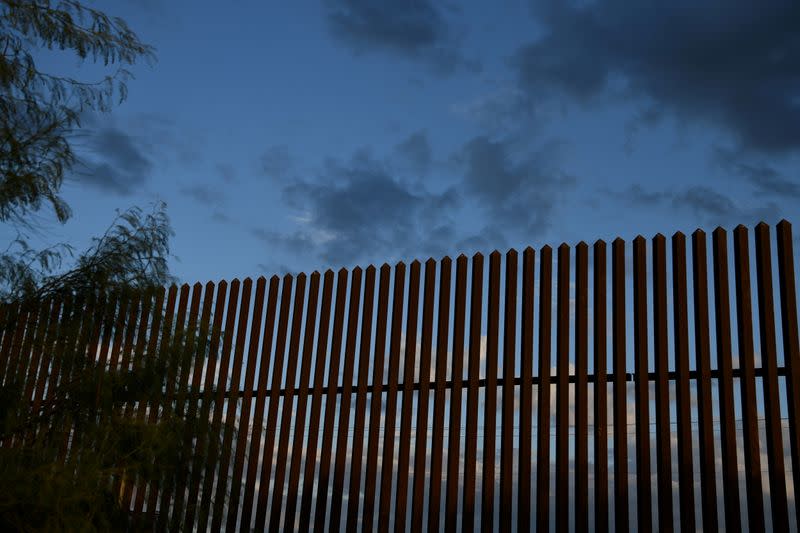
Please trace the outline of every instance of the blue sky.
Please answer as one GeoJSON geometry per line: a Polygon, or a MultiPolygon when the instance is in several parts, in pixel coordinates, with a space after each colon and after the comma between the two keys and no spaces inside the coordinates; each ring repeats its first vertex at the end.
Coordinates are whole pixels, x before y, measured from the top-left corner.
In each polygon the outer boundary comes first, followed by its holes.
{"type": "MultiPolygon", "coordinates": [[[[673,232],[795,218],[798,195],[797,166],[800,143],[800,79],[797,68],[797,3],[658,3],[633,9],[617,0],[582,3],[505,1],[492,4],[417,0],[399,3],[352,0],[315,2],[109,2],[101,8],[126,20],[142,40],[156,47],[156,63],[134,65],[128,100],[108,114],[88,117],[76,143],[82,160],[63,189],[76,215],[64,226],[45,221],[44,239],[85,244],[110,223],[115,210],[165,200],[174,228],[172,271],[181,281],[192,281],[342,267],[545,244],[673,232]]],[[[43,56],[41,66],[87,79],[99,77],[103,70],[62,53],[43,56]]]]}

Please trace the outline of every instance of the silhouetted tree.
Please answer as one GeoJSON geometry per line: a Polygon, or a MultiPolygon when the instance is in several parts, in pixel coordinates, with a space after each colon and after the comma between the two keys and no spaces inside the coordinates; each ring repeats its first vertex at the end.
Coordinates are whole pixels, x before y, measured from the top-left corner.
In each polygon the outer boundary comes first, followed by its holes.
{"type": "Polygon", "coordinates": [[[77,257],[67,243],[40,250],[30,247],[25,232],[35,225],[33,216],[48,206],[62,223],[72,214],[60,194],[63,179],[77,161],[71,143],[84,111],[107,111],[126,97],[127,67],[140,60],[153,60],[153,48],[141,42],[125,22],[71,0],[0,0],[0,222],[17,234],[0,255],[0,530],[52,531],[65,530],[114,530],[148,525],[138,519],[132,521],[129,513],[132,492],[185,475],[195,460],[187,440],[213,437],[196,430],[208,413],[208,401],[199,409],[188,409],[185,391],[178,391],[177,371],[203,355],[207,349],[205,325],[179,335],[157,334],[154,342],[126,348],[132,354],[125,364],[112,365],[99,343],[99,331],[106,344],[120,332],[129,330],[148,301],[153,322],[172,320],[157,303],[163,303],[163,286],[171,281],[167,263],[171,228],[163,204],[147,212],[136,207],[120,213],[109,229],[77,257]],[[35,60],[48,50],[63,51],[112,67],[113,72],[100,80],[86,81],[43,72],[35,60]],[[159,414],[157,424],[148,422],[151,411],[159,414]],[[168,391],[176,391],[178,400],[164,398],[168,391]],[[39,383],[48,383],[46,392],[37,390],[39,383]]]}
{"type": "Polygon", "coordinates": [[[79,127],[81,114],[88,111],[106,111],[126,97],[126,81],[132,76],[126,68],[139,60],[153,60],[154,48],[142,42],[123,20],[84,6],[73,0],[0,0],[0,168],[0,221],[16,229],[16,237],[0,255],[0,298],[7,301],[58,289],[59,284],[86,287],[98,282],[127,284],[131,281],[160,284],[167,281],[166,257],[168,249],[169,224],[162,206],[148,217],[135,209],[122,214],[117,224],[77,261],[77,268],[68,276],[51,277],[73,253],[69,244],[61,244],[42,250],[34,250],[28,245],[25,230],[31,227],[31,216],[46,206],[51,207],[58,221],[65,222],[72,213],[60,194],[65,174],[75,165],[76,157],[72,148],[72,136],[79,127]],[[38,68],[34,55],[47,49],[74,53],[82,60],[100,61],[115,70],[100,80],[81,80],[45,72],[38,68]]]}
{"type": "Polygon", "coordinates": [[[25,223],[26,215],[41,208],[44,202],[52,207],[58,220],[65,221],[70,215],[70,210],[59,194],[65,173],[76,161],[70,142],[70,135],[80,124],[80,114],[86,110],[108,111],[115,102],[121,102],[126,96],[126,82],[131,76],[124,66],[133,64],[139,59],[153,59],[153,48],[141,42],[122,19],[109,17],[101,12],[84,6],[73,0],[0,0],[0,168],[3,180],[0,186],[0,221],[14,220],[25,223]],[[101,80],[85,81],[43,72],[37,66],[33,53],[44,49],[70,51],[82,60],[89,59],[119,68],[101,80]]]}

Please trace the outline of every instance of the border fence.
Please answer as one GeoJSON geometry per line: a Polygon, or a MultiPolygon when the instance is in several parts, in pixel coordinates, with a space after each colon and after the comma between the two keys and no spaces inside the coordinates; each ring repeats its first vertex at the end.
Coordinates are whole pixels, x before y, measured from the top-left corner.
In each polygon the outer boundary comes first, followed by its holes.
{"type": "MultiPolygon", "coordinates": [[[[104,325],[87,323],[75,341],[99,365],[119,372],[147,364],[161,345],[188,332],[204,332],[175,377],[178,388],[134,403],[129,414],[158,422],[159,405],[180,400],[190,417],[201,413],[220,436],[218,444],[190,437],[186,444],[199,450],[188,475],[168,483],[130,483],[120,491],[133,515],[167,518],[189,530],[475,530],[651,530],[784,529],[800,517],[800,355],[791,224],[781,221],[772,237],[766,223],[755,226],[753,250],[748,229],[741,225],[730,234],[717,227],[708,244],[706,234],[636,237],[628,247],[622,239],[507,252],[373,267],[172,287],[138,295],[104,296],[104,325]]],[[[0,379],[25,376],[24,393],[35,411],[45,401],[67,367],[59,364],[59,326],[70,317],[91,316],[81,302],[43,301],[0,332],[0,379]],[[42,337],[43,349],[31,351],[32,339],[42,337]]],[[[7,318],[16,312],[12,304],[1,311],[7,318]]]]}

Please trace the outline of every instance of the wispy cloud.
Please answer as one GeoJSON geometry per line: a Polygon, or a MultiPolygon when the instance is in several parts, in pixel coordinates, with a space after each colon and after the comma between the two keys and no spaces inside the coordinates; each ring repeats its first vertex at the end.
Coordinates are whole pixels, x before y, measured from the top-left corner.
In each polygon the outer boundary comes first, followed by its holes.
{"type": "Polygon", "coordinates": [[[282,233],[258,228],[254,229],[254,235],[267,242],[281,245],[296,253],[314,246],[323,260],[334,265],[350,264],[368,257],[389,253],[393,255],[409,251],[412,242],[419,251],[437,249],[451,234],[446,217],[436,213],[446,214],[449,208],[458,204],[459,199],[454,190],[434,192],[412,185],[399,178],[390,164],[377,159],[366,150],[359,150],[348,161],[328,160],[317,179],[295,181],[284,186],[282,193],[287,204],[298,213],[296,230],[282,233]]]}
{"type": "Polygon", "coordinates": [[[79,164],[75,173],[75,178],[85,184],[110,192],[122,195],[130,195],[142,189],[150,176],[153,168],[153,163],[142,144],[136,137],[117,127],[109,125],[92,131],[87,140],[88,159],[79,164]]]}
{"type": "Polygon", "coordinates": [[[442,9],[435,3],[428,0],[415,0],[396,3],[392,2],[375,3],[368,0],[329,0],[327,4],[325,21],[333,37],[357,54],[382,53],[424,63],[439,73],[448,74],[460,68],[479,69],[477,62],[465,59],[460,51],[459,42],[442,9]]]}
{"type": "Polygon", "coordinates": [[[674,212],[691,213],[705,224],[726,226],[746,222],[757,222],[761,220],[772,220],[781,213],[781,208],[774,202],[770,201],[758,206],[751,206],[735,201],[728,195],[716,189],[702,185],[691,186],[680,189],[656,191],[649,191],[638,185],[633,185],[625,189],[616,191],[604,190],[606,194],[623,203],[624,207],[644,209],[658,208],[674,212]]]}

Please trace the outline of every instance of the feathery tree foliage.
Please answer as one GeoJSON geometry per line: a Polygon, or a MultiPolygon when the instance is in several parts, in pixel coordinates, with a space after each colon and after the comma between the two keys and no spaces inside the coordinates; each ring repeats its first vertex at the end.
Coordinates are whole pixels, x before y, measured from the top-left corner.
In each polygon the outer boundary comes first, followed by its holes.
{"type": "Polygon", "coordinates": [[[77,163],[71,137],[80,127],[80,114],[91,111],[107,111],[125,98],[131,73],[127,68],[139,60],[153,60],[154,49],[140,40],[124,21],[87,7],[74,0],[0,0],[0,158],[0,222],[14,226],[17,236],[0,255],[0,300],[11,301],[26,296],[43,297],[45,292],[93,288],[108,289],[109,285],[162,284],[168,280],[166,262],[170,227],[162,206],[149,216],[136,209],[125,212],[104,236],[76,262],[77,268],[68,275],[53,275],[73,253],[66,243],[36,251],[28,245],[24,230],[30,227],[30,216],[49,206],[58,221],[65,222],[72,213],[60,193],[65,174],[77,163]],[[101,79],[87,81],[44,72],[37,66],[36,55],[47,51],[71,52],[82,60],[100,62],[114,70],[101,79]]]}
{"type": "Polygon", "coordinates": [[[125,83],[131,75],[124,65],[133,65],[138,59],[153,59],[153,48],[141,42],[124,21],[86,7],[73,0],[0,0],[0,139],[0,173],[4,177],[0,187],[0,221],[15,220],[24,224],[26,215],[41,208],[46,203],[52,207],[58,220],[65,221],[70,215],[69,208],[59,194],[65,173],[76,162],[69,136],[80,123],[80,114],[86,110],[108,111],[114,103],[123,101],[127,92],[125,83]],[[71,51],[82,60],[102,61],[106,65],[118,66],[113,73],[98,81],[84,81],[43,72],[37,68],[34,53],[41,49],[71,51]]]}
{"type": "Polygon", "coordinates": [[[65,222],[72,213],[60,193],[65,178],[77,161],[71,145],[83,112],[106,112],[125,98],[130,65],[154,58],[154,49],[141,41],[125,22],[71,0],[0,0],[0,222],[17,235],[0,254],[0,530],[48,531],[73,530],[110,530],[152,527],[139,517],[131,518],[131,503],[149,486],[173,487],[188,475],[204,472],[187,442],[213,439],[208,430],[208,412],[213,402],[187,403],[185,383],[177,383],[179,371],[208,354],[207,324],[172,334],[167,326],[173,320],[161,287],[171,281],[167,266],[171,229],[163,204],[148,212],[135,208],[124,211],[87,251],[75,257],[68,243],[40,250],[30,247],[25,232],[33,227],[32,216],[51,208],[57,221],[65,222]],[[106,65],[113,71],[99,80],[85,81],[42,71],[36,61],[50,51],[75,54],[78,58],[106,65]],[[139,317],[149,317],[151,328],[133,331],[139,317]]]}

